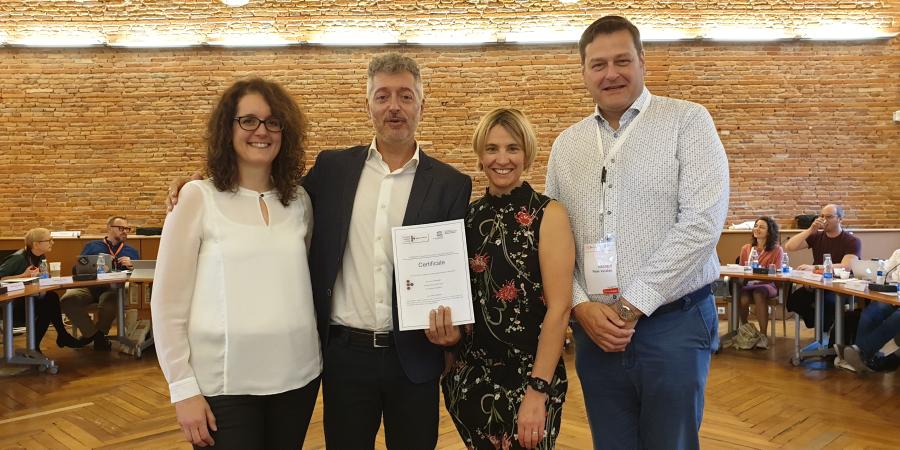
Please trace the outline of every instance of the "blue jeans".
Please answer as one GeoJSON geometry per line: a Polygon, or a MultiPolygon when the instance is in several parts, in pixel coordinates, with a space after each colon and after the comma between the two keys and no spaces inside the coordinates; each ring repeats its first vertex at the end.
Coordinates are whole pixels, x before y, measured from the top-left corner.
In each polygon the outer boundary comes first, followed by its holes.
{"type": "Polygon", "coordinates": [[[873,301],[862,310],[855,342],[865,359],[872,359],[880,349],[900,332],[900,310],[888,304],[873,301]]]}
{"type": "Polygon", "coordinates": [[[718,319],[713,297],[706,287],[677,301],[683,302],[683,307],[641,318],[631,342],[624,352],[607,353],[593,343],[580,326],[574,324],[573,332],[576,343],[576,369],[581,382],[595,449],[699,449],[698,434],[704,408],[704,392],[710,365],[711,354],[718,346],[718,319]]]}

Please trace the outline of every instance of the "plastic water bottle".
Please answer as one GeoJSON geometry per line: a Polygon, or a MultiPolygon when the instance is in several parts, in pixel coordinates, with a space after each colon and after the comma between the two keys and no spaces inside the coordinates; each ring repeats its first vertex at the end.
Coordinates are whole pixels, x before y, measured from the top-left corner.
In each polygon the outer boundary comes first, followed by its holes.
{"type": "Polygon", "coordinates": [[[878,268],[876,272],[876,284],[885,284],[885,273],[886,269],[884,260],[879,260],[879,264],[878,268]]]}
{"type": "Polygon", "coordinates": [[[751,247],[751,249],[749,255],[749,266],[753,269],[759,268],[759,256],[756,247],[751,247]]]}
{"type": "Polygon", "coordinates": [[[787,253],[783,253],[782,264],[781,268],[783,274],[788,274],[791,272],[791,268],[789,264],[789,257],[787,253]]]}
{"type": "Polygon", "coordinates": [[[98,255],[97,262],[96,270],[97,274],[103,274],[106,272],[105,267],[105,257],[101,254],[102,255],[98,255]]]}
{"type": "Polygon", "coordinates": [[[823,274],[823,283],[827,285],[832,284],[834,276],[834,270],[832,260],[830,254],[825,254],[823,263],[824,267],[823,274]]]}
{"type": "Polygon", "coordinates": [[[42,279],[46,279],[50,278],[49,267],[46,261],[47,260],[42,260],[39,267],[39,278],[42,279]]]}

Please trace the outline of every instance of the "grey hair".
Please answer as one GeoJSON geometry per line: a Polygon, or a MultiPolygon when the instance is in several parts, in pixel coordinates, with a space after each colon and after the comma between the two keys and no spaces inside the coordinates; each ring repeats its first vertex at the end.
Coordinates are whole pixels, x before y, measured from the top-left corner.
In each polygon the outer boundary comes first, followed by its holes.
{"type": "Polygon", "coordinates": [[[370,62],[368,66],[367,91],[367,97],[371,97],[373,90],[373,82],[374,76],[380,73],[395,74],[406,72],[410,73],[414,77],[415,83],[415,89],[419,100],[424,99],[424,91],[419,67],[415,60],[409,57],[396,53],[388,53],[375,56],[370,62]]]}

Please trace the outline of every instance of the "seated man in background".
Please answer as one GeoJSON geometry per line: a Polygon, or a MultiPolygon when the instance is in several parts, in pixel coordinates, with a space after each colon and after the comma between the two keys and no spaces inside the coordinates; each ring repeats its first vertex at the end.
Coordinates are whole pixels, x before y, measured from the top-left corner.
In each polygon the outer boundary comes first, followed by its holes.
{"type": "MultiPolygon", "coordinates": [[[[861,240],[842,227],[842,220],[844,216],[844,209],[838,205],[830,204],[823,207],[819,216],[808,229],[791,237],[784,245],[785,252],[792,252],[810,248],[813,253],[813,265],[823,265],[825,254],[830,254],[835,268],[849,268],[850,264],[861,257],[861,240]]],[[[806,288],[801,288],[791,293],[787,303],[787,309],[800,315],[808,328],[814,327],[815,319],[814,301],[815,295],[813,290],[806,288]]],[[[824,330],[830,328],[834,318],[834,294],[826,291],[825,296],[824,330]]],[[[799,265],[798,270],[812,270],[814,266],[806,265],[799,265]]]]}
{"type": "MultiPolygon", "coordinates": [[[[844,358],[858,373],[894,369],[900,362],[900,316],[900,309],[889,304],[873,301],[862,312],[856,338],[856,344],[844,349],[844,358]]],[[[900,249],[897,249],[886,263],[887,282],[900,283],[900,249]]]]}
{"type": "MultiPolygon", "coordinates": [[[[85,337],[85,342],[93,342],[95,350],[109,351],[111,346],[106,336],[116,315],[117,309],[117,291],[109,286],[97,286],[89,288],[77,288],[67,290],[60,301],[62,310],[69,318],[75,326],[79,328],[85,337]],[[90,305],[99,302],[97,322],[92,321],[87,310],[90,305]]],[[[139,259],[138,251],[125,243],[128,234],[131,230],[126,218],[121,216],[113,216],[107,222],[107,235],[101,240],[95,240],[87,243],[81,252],[82,256],[104,253],[112,256],[111,266],[113,270],[129,270],[133,267],[132,260],[139,259]]]]}

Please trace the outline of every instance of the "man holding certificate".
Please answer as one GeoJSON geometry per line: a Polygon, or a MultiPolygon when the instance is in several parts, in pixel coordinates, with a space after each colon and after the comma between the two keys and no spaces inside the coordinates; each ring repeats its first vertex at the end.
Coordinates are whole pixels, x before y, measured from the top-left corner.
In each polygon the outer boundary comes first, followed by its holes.
{"type": "MultiPolygon", "coordinates": [[[[463,219],[471,192],[471,178],[428,156],[418,146],[414,135],[424,109],[422,80],[416,61],[397,53],[377,56],[369,63],[366,104],[376,132],[372,143],[341,151],[321,151],[303,183],[312,200],[315,227],[309,256],[314,296],[324,357],[323,390],[326,447],[337,449],[372,449],[383,416],[388,449],[431,449],[437,446],[439,379],[444,363],[442,346],[453,327],[441,327],[442,334],[429,337],[422,330],[400,331],[396,292],[406,287],[394,283],[392,228],[463,219]]],[[[441,309],[441,321],[450,317],[449,310],[441,309]]],[[[445,235],[444,243],[460,236],[445,235]]],[[[419,280],[409,279],[419,288],[419,280]]]]}

